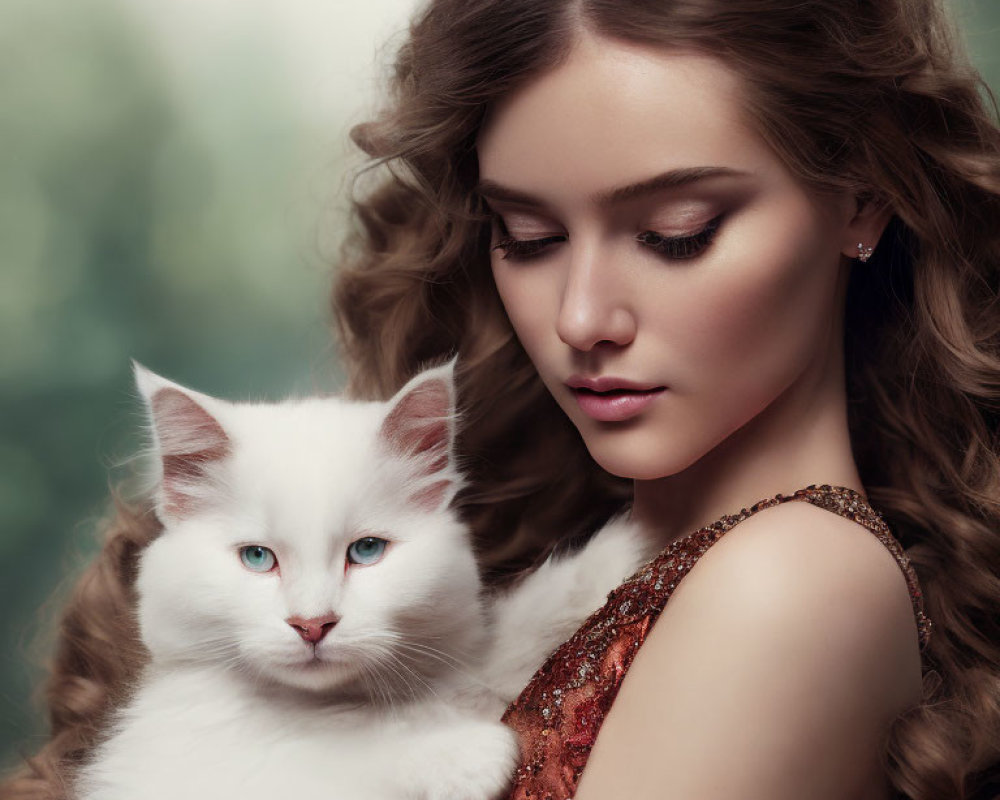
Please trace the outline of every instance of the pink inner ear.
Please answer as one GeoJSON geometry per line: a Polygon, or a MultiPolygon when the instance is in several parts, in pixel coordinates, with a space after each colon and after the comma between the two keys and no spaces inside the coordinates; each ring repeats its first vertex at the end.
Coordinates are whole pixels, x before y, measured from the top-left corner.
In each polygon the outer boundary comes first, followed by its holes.
{"type": "Polygon", "coordinates": [[[441,453],[428,463],[427,474],[442,470],[448,462],[450,395],[447,385],[443,381],[433,380],[419,385],[401,399],[391,411],[383,423],[380,434],[394,451],[406,455],[417,455],[441,449],[441,453]]]}
{"type": "Polygon", "coordinates": [[[225,457],[230,453],[230,442],[224,430],[214,417],[182,391],[172,388],[165,388],[156,392],[150,403],[158,440],[163,469],[163,488],[167,513],[180,517],[190,511],[194,499],[186,488],[206,479],[206,466],[225,457]]]}
{"type": "Polygon", "coordinates": [[[446,480],[440,480],[418,491],[410,498],[410,502],[414,503],[417,507],[432,511],[438,508],[441,504],[444,498],[446,490],[450,487],[452,481],[446,480]]]}

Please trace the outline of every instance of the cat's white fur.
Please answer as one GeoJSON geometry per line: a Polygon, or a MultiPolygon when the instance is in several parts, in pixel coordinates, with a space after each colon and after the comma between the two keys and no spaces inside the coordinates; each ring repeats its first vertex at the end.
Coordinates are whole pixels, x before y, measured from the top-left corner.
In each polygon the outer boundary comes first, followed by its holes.
{"type": "Polygon", "coordinates": [[[454,362],[420,373],[387,403],[359,403],[330,397],[252,405],[235,405],[185,389],[136,366],[137,383],[149,409],[159,468],[157,509],[165,530],[142,555],[137,583],[140,632],[152,658],[127,704],[115,715],[107,738],[80,774],[76,791],[81,800],[277,800],[373,800],[407,798],[486,800],[502,795],[517,758],[516,738],[497,719],[551,650],[570,635],[611,589],[651,554],[652,545],[628,522],[611,523],[577,554],[548,561],[486,607],[468,535],[449,503],[462,484],[454,455],[454,362]],[[382,559],[371,566],[345,563],[348,544],[368,534],[391,541],[382,559]],[[240,562],[243,545],[262,545],[276,552],[278,568],[266,573],[252,572],[240,562]],[[324,639],[310,643],[288,620],[336,617],[324,639]]]}
{"type": "Polygon", "coordinates": [[[580,551],[550,558],[523,578],[515,587],[494,598],[491,604],[493,627],[480,673],[489,686],[508,703],[516,698],[547,656],[577,631],[588,615],[603,605],[607,594],[655,553],[657,545],[640,527],[622,516],[611,521],[595,534],[580,551]]]}

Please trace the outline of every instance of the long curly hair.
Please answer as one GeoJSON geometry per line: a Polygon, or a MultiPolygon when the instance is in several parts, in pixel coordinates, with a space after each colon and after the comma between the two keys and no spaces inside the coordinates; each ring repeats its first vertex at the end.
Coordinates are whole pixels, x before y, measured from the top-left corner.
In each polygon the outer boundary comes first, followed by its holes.
{"type": "Polygon", "coordinates": [[[497,576],[537,559],[562,538],[585,535],[622,504],[622,487],[591,464],[571,426],[548,396],[509,326],[492,285],[488,260],[489,222],[474,189],[477,180],[476,137],[491,106],[519,85],[565,58],[581,27],[605,37],[656,47],[684,48],[716,56],[742,76],[746,109],[759,132],[792,172],[816,190],[845,189],[894,209],[892,220],[867,268],[853,272],[848,290],[845,347],[851,437],[863,484],[905,547],[918,573],[936,630],[926,655],[924,702],[896,719],[885,746],[886,770],[897,792],[916,800],[994,796],[1000,755],[1000,363],[1000,139],[992,97],[968,59],[941,2],[924,0],[434,0],[414,22],[396,62],[390,103],[378,118],[353,130],[355,142],[371,157],[375,173],[355,205],[356,229],[334,291],[334,308],[355,393],[383,397],[421,363],[458,350],[467,416],[463,445],[474,481],[464,505],[485,562],[497,576]]]}
{"type": "MultiPolygon", "coordinates": [[[[848,288],[845,348],[851,441],[865,488],[902,543],[918,573],[935,630],[926,652],[923,701],[896,719],[884,742],[885,768],[898,796],[921,800],[986,800],[1000,793],[1000,415],[1000,132],[990,99],[939,0],[487,0],[434,0],[417,15],[397,56],[387,105],[377,118],[354,129],[353,138],[372,160],[356,187],[353,232],[346,244],[332,300],[353,396],[386,398],[423,364],[457,353],[464,424],[460,443],[470,481],[459,500],[490,578],[498,581],[536,561],[560,542],[583,540],[628,500],[628,485],[603,473],[590,459],[579,437],[545,390],[509,326],[491,279],[488,260],[489,219],[474,189],[478,175],[475,141],[489,109],[510,91],[565,59],[579,30],[653,47],[683,48],[716,56],[742,76],[746,109],[760,134],[798,177],[818,190],[844,188],[894,209],[893,217],[867,269],[854,271],[848,288]]],[[[135,560],[158,527],[142,509],[121,508],[104,548],[67,609],[49,692],[52,739],[0,792],[13,798],[65,798],[65,780],[93,744],[105,716],[142,662],[129,621],[135,560]]]]}

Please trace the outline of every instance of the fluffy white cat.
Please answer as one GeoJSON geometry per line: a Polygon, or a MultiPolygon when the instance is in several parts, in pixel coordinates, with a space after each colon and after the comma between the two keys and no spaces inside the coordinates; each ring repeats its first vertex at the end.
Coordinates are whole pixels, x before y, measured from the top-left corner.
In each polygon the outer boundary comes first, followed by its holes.
{"type": "Polygon", "coordinates": [[[79,775],[75,790],[80,800],[275,800],[279,798],[342,800],[488,800],[502,795],[517,760],[517,742],[498,717],[550,651],[573,632],[609,591],[651,554],[652,544],[627,522],[612,523],[577,554],[546,563],[487,607],[466,529],[450,506],[462,480],[454,458],[455,405],[452,363],[420,373],[386,403],[361,403],[330,397],[266,404],[232,404],[180,387],[136,365],[136,380],[150,414],[158,474],[155,509],[165,529],[142,556],[137,580],[140,632],[151,658],[128,703],[114,716],[106,739],[79,775]]]}

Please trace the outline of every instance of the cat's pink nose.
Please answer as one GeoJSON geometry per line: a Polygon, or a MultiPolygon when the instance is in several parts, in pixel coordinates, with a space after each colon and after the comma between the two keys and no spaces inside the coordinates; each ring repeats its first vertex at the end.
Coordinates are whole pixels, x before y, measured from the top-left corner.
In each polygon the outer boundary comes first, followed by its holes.
{"type": "Polygon", "coordinates": [[[304,618],[296,616],[289,617],[286,621],[300,636],[306,642],[315,644],[322,640],[341,618],[336,613],[312,618],[304,618]]]}

